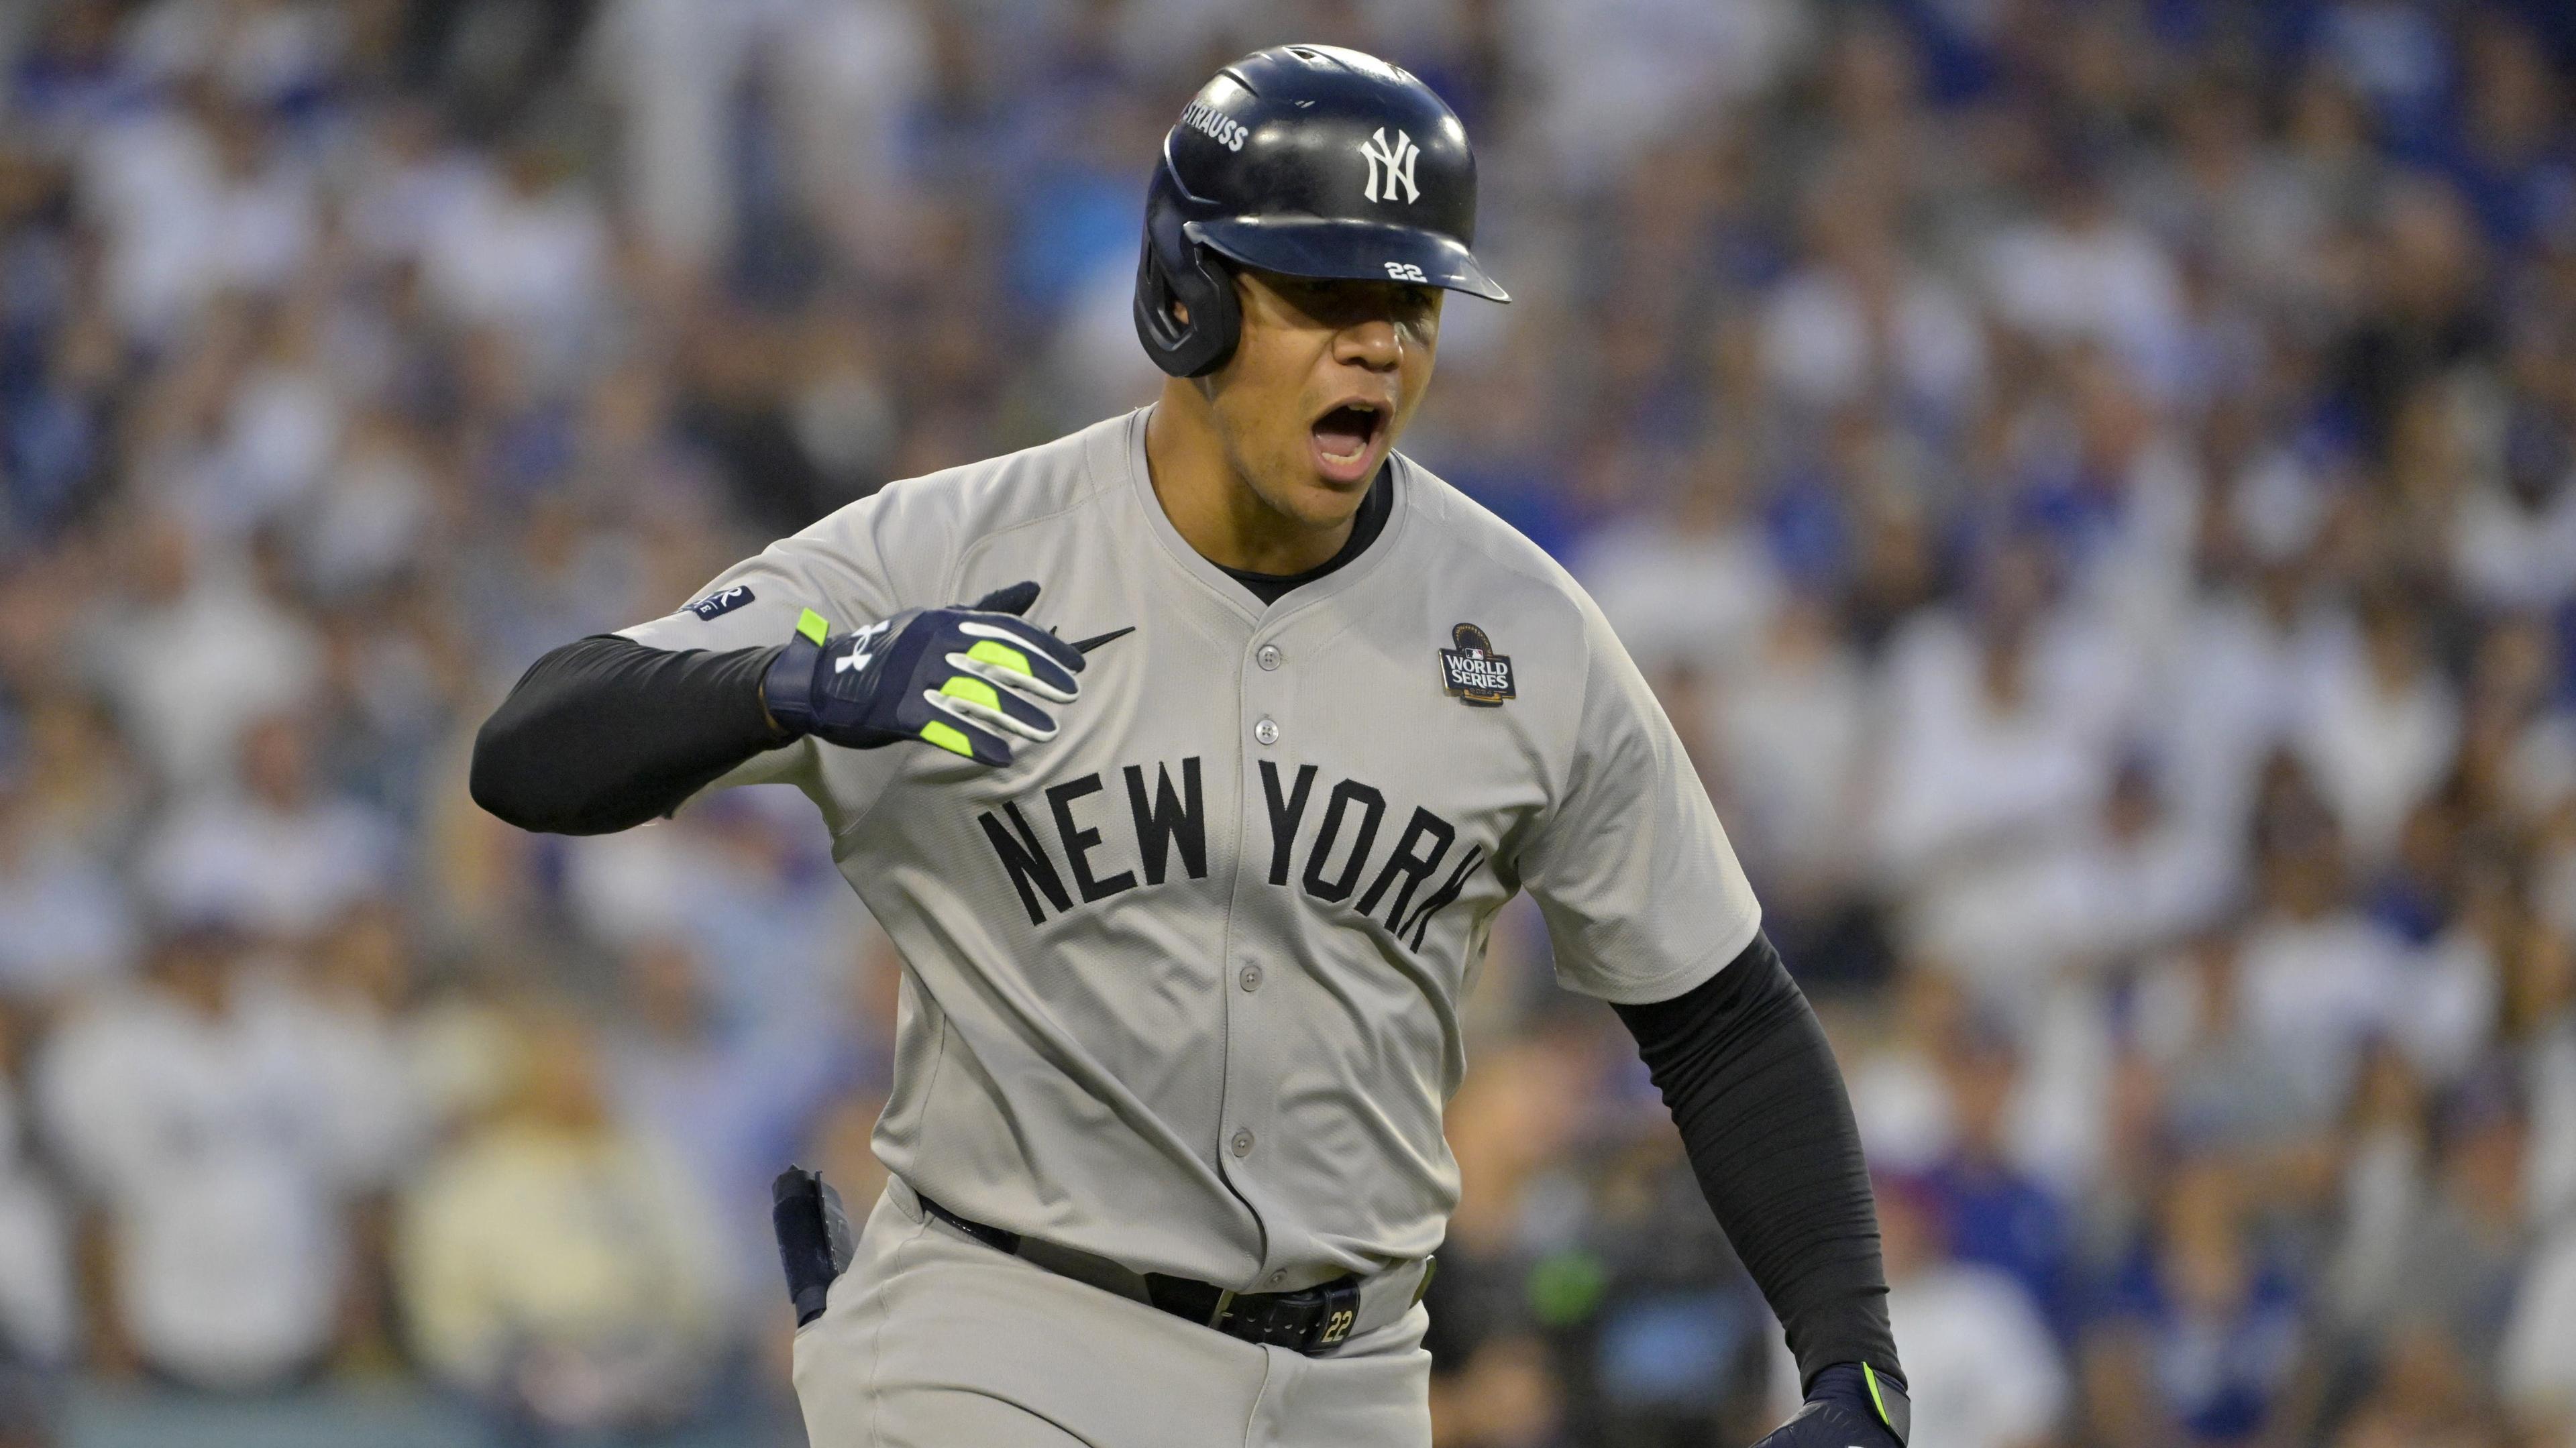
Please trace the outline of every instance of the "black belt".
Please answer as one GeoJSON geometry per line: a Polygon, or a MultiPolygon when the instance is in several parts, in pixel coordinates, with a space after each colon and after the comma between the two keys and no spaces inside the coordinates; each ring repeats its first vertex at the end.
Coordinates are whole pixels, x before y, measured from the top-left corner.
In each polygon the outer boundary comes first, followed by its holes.
{"type": "MultiPolygon", "coordinates": [[[[1312,1357],[1331,1354],[1350,1336],[1360,1309],[1360,1278],[1349,1275],[1299,1291],[1274,1293],[1239,1293],[1202,1281],[1158,1273],[1143,1273],[1147,1299],[1153,1307],[1247,1342],[1290,1349],[1312,1357]]],[[[965,1218],[916,1191],[925,1211],[982,1244],[1009,1255],[1021,1256],[1024,1240],[1021,1234],[965,1218]]]]}

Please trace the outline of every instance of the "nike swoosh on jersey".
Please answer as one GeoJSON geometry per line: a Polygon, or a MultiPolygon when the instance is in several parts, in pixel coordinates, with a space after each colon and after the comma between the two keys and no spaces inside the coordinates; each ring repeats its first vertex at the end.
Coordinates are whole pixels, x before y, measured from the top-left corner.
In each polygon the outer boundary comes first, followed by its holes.
{"type": "Polygon", "coordinates": [[[1074,642],[1071,646],[1079,653],[1086,655],[1101,646],[1135,631],[1135,626],[1128,626],[1086,639],[1074,642]]]}

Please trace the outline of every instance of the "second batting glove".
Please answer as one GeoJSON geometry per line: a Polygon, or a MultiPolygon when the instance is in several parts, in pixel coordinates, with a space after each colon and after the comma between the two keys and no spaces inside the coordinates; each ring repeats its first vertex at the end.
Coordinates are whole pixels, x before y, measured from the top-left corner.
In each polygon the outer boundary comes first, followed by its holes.
{"type": "Polygon", "coordinates": [[[785,729],[851,748],[872,748],[917,739],[994,767],[1013,759],[1012,738],[1044,743],[1057,733],[1055,718],[1043,705],[1064,705],[1077,698],[1083,656],[1022,617],[1039,594],[1039,584],[1026,581],[997,591],[969,606],[906,610],[865,628],[838,634],[813,610],[804,611],[795,637],[763,676],[762,698],[772,718],[785,729]]]}

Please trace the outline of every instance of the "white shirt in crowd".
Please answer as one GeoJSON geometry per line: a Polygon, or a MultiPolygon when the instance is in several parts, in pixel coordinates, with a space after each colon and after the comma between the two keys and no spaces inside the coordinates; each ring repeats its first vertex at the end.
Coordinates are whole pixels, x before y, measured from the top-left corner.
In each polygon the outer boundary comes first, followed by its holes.
{"type": "Polygon", "coordinates": [[[320,672],[320,645],[306,625],[263,601],[246,585],[201,574],[194,586],[168,603],[128,609],[103,622],[96,639],[97,680],[115,705],[120,723],[160,780],[183,793],[228,776],[242,729],[257,717],[289,709],[305,697],[320,672]]]}
{"type": "Polygon", "coordinates": [[[1991,994],[2035,993],[2063,967],[2114,964],[2123,956],[2173,941],[2214,917],[2233,893],[2235,856],[2204,834],[2175,823],[2160,823],[2126,839],[2095,823],[2054,847],[1985,871],[1969,873],[1925,894],[1906,922],[1906,935],[1943,966],[1983,983],[1991,994]]]}
{"type": "MultiPolygon", "coordinates": [[[[17,998],[57,996],[77,986],[107,981],[123,974],[133,959],[134,945],[130,906],[117,876],[97,860],[66,843],[42,839],[0,838],[0,994],[17,998]]],[[[15,822],[0,817],[0,836],[5,836],[15,822]]]]}
{"type": "Polygon", "coordinates": [[[2406,945],[2385,927],[2347,909],[2304,921],[2277,914],[2259,920],[2245,935],[2239,960],[2241,1009],[2245,1022],[2310,1096],[2304,1106],[2321,1121],[2344,1098],[2364,1042],[2389,1031],[2411,1003],[2406,945]]]}
{"type": "Polygon", "coordinates": [[[2469,489],[2460,501],[2452,541],[2453,568],[2459,584],[2475,599],[2493,609],[2545,611],[2576,595],[2576,480],[2570,480],[2537,509],[2527,508],[2494,483],[2469,489]]]}
{"type": "Polygon", "coordinates": [[[1671,664],[1720,669],[1739,661],[1780,606],[1784,584],[1765,541],[1751,528],[1686,529],[1660,517],[1606,528],[1587,544],[1576,571],[1638,666],[1651,674],[1671,664]]]}
{"type": "Polygon", "coordinates": [[[1804,46],[1810,27],[1805,9],[1782,0],[1508,0],[1502,35],[1516,70],[1534,80],[1531,109],[1538,142],[1551,152],[1567,179],[1580,183],[1613,173],[1638,151],[1687,128],[1717,100],[1757,93],[1804,46]]]}
{"type": "Polygon", "coordinates": [[[2428,661],[2404,680],[2387,680],[2375,672],[2358,640],[2328,650],[2308,682],[2313,692],[2304,702],[2293,742],[2341,825],[2351,860],[2363,866],[2384,860],[2392,853],[2408,813],[2443,781],[2456,755],[2459,733],[2458,705],[2451,690],[2428,661]]]}
{"type": "Polygon", "coordinates": [[[1879,356],[1865,297],[1845,270],[1831,265],[1809,267],[1791,276],[1772,293],[1763,318],[1763,358],[1768,374],[1788,398],[1823,413],[1862,396],[1882,380],[1876,369],[1885,369],[1913,401],[1933,406],[1946,415],[1964,414],[1984,383],[1984,337],[1971,304],[1953,288],[1903,262],[1895,262],[1886,356],[1879,356]]]}
{"type": "Polygon", "coordinates": [[[260,1387],[302,1367],[326,1349],[336,1323],[346,1267],[343,1209],[352,1194],[380,1182],[398,1158],[408,1113],[399,1057],[344,1033],[346,1023],[277,981],[244,977],[225,1016],[213,1019],[160,990],[139,990],[113,998],[66,1022],[38,1065],[39,1100],[47,1132],[82,1187],[107,1213],[115,1262],[113,1309],[148,1362],[182,1381],[220,1390],[260,1387]]]}
{"type": "Polygon", "coordinates": [[[2506,1401],[2516,1413],[2534,1424],[2558,1423],[2571,1435],[2567,1441],[2576,1442],[2576,1224],[2565,1226],[2541,1249],[2520,1289],[2500,1352],[2499,1385],[2506,1401]]]}
{"type": "Polygon", "coordinates": [[[510,327],[522,331],[533,354],[546,359],[585,336],[597,313],[609,246],[608,226],[593,199],[574,185],[529,190],[487,176],[461,191],[452,210],[437,220],[422,251],[424,281],[444,311],[464,323],[510,327]]]}
{"type": "MultiPolygon", "coordinates": [[[[722,254],[738,221],[733,201],[738,98],[747,73],[757,71],[778,112],[793,178],[815,206],[869,239],[891,242],[897,233],[870,222],[908,210],[914,183],[903,167],[904,122],[934,71],[928,13],[899,0],[616,0],[603,6],[589,43],[595,74],[623,111],[617,165],[631,215],[645,240],[666,256],[702,263],[722,254]]],[[[1154,59],[1193,44],[1165,25],[1153,34],[1154,59]]]]}
{"type": "Polygon", "coordinates": [[[2301,681],[2314,669],[2319,635],[2329,631],[2325,622],[2302,613],[2283,623],[2246,599],[2221,598],[2194,610],[2156,696],[2165,704],[2142,719],[2162,760],[2160,775],[2174,788],[2173,803],[2194,827],[2223,844],[2241,844],[2249,818],[2257,777],[2265,758],[2293,727],[2303,695],[2301,681]]]}
{"type": "Polygon", "coordinates": [[[1794,607],[1777,617],[1751,658],[1720,687],[1715,704],[1715,754],[1723,772],[1725,817],[1732,821],[1739,850],[1758,870],[1809,878],[1842,878],[1853,872],[1866,777],[1863,766],[1868,739],[1869,686],[1862,664],[1816,608],[1794,607]]]}
{"type": "Polygon", "coordinates": [[[1891,1286],[1888,1304],[1899,1356],[1907,1372],[1914,1412],[1911,1442],[1930,1448],[2019,1448],[2042,1441],[2052,1432],[2065,1408],[2069,1385],[2055,1342],[2023,1288],[2010,1276],[1989,1267],[1951,1262],[1927,1268],[1891,1286]]]}
{"type": "Polygon", "coordinates": [[[2143,230],[2106,212],[2036,221],[2004,228],[1989,239],[1982,258],[1987,286],[1996,307],[2007,321],[2038,337],[2068,344],[2094,342],[2113,352],[2145,388],[2160,396],[2173,395],[2181,352],[2183,291],[2179,274],[2167,253],[2143,230]]]}
{"type": "Polygon", "coordinates": [[[74,1289],[69,1224],[48,1177],[27,1159],[19,1096],[5,1081],[0,1081],[0,1336],[10,1352],[46,1365],[67,1362],[75,1348],[78,1314],[74,1289]]]}
{"type": "Polygon", "coordinates": [[[80,157],[78,186],[83,207],[105,232],[107,295],[120,323],[136,336],[155,337],[182,325],[196,308],[228,286],[263,292],[280,288],[305,263],[317,232],[317,209],[310,171],[287,160],[274,160],[247,174],[227,174],[214,140],[193,117],[166,107],[100,130],[80,157]]]}
{"type": "Polygon", "coordinates": [[[2064,838],[2078,828],[2109,782],[2111,737],[2125,699],[2123,667],[2080,620],[2052,618],[2031,641],[2021,698],[2000,708],[1985,688],[1981,644],[1965,620],[1942,612],[1918,619],[1893,642],[1885,676],[1885,753],[1874,832],[1878,858],[1901,882],[1917,883],[1925,874],[2022,854],[2064,838]]]}
{"type": "Polygon", "coordinates": [[[352,903],[379,893],[389,880],[395,837],[385,819],[352,801],[321,796],[290,809],[266,801],[229,795],[200,801],[175,816],[148,843],[137,868],[149,894],[166,911],[179,918],[221,918],[251,931],[301,939],[315,934],[352,903]]]}
{"type": "MultiPolygon", "coordinates": [[[[2049,1441],[2068,1405],[2070,1384],[2056,1343],[2022,1286],[2007,1274],[1983,1265],[1943,1262],[1920,1269],[1891,1284],[1888,1302],[1898,1355],[1905,1368],[1912,1407],[1910,1442],[1924,1448],[2029,1448],[2049,1441]]],[[[1775,1393],[1785,1407],[1798,1401],[1796,1366],[1786,1351],[1775,1347],[1771,1357],[1775,1393]]]]}

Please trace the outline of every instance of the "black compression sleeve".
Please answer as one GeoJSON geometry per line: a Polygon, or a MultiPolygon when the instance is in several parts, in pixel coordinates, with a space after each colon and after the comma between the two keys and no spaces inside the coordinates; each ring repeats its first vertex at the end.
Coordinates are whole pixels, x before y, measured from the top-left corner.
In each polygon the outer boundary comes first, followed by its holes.
{"type": "Polygon", "coordinates": [[[784,743],[767,722],[760,683],[780,647],[715,652],[658,650],[615,635],[599,635],[557,648],[533,664],[477,734],[470,769],[469,791],[481,808],[522,829],[579,835],[615,832],[669,813],[699,789],[755,753],[784,743]]]}
{"type": "Polygon", "coordinates": [[[1667,1002],[1614,1007],[1633,1034],[1683,1137],[1688,1157],[1723,1230],[1783,1325],[1804,1389],[1834,1363],[1862,1363],[1899,1378],[1886,1304],[1886,1288],[1871,1188],[1846,1090],[1821,1026],[1768,940],[1759,933],[1744,951],[1709,981],[1667,1002]]]}

